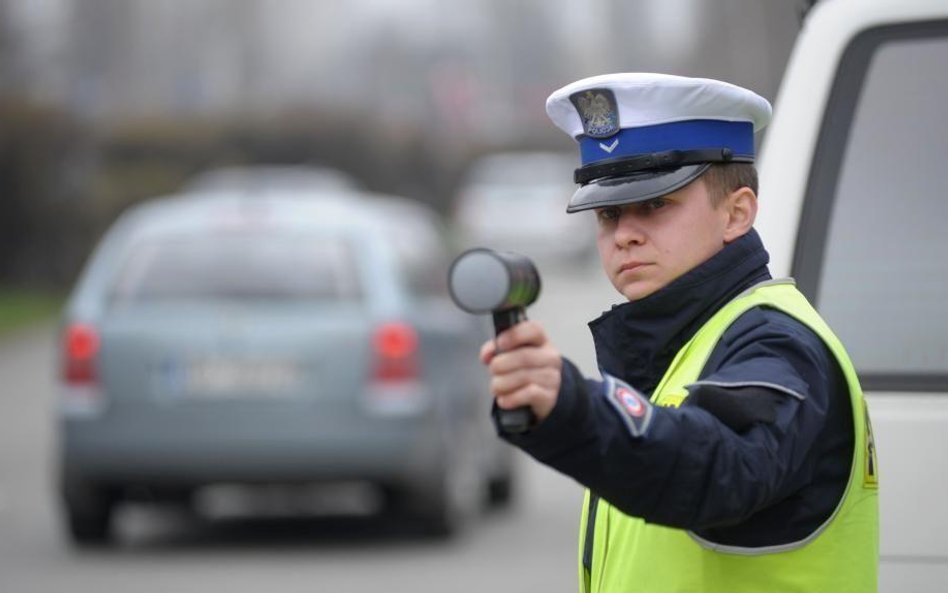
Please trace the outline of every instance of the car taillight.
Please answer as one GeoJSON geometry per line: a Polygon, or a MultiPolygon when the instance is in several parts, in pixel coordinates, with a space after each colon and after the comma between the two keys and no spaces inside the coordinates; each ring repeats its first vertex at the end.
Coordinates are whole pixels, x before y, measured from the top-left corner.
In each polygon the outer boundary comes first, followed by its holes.
{"type": "Polygon", "coordinates": [[[76,323],[69,326],[64,333],[63,372],[63,378],[66,383],[74,385],[97,383],[96,360],[100,345],[99,337],[95,329],[89,325],[76,323]]]}
{"type": "Polygon", "coordinates": [[[395,322],[382,325],[373,336],[373,347],[375,358],[373,378],[379,382],[394,382],[416,380],[419,374],[418,359],[419,340],[416,331],[409,325],[402,323],[395,322]]]}

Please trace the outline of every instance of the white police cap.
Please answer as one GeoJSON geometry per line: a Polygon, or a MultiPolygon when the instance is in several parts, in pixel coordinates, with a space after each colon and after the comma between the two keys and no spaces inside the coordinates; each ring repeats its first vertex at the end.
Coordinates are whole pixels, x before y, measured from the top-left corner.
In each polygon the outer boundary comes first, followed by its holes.
{"type": "Polygon", "coordinates": [[[546,111],[556,125],[578,141],[581,155],[581,166],[574,172],[574,180],[581,185],[570,201],[566,212],[644,201],[675,191],[696,179],[715,162],[754,162],[754,133],[769,124],[772,111],[769,102],[750,90],[717,80],[650,73],[618,73],[585,78],[555,91],[547,100],[546,111]]]}

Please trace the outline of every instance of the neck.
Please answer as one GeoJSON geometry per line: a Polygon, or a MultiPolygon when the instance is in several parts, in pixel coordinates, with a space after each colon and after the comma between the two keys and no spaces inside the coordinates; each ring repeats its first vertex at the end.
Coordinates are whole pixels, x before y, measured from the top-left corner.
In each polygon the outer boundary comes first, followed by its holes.
{"type": "Polygon", "coordinates": [[[756,231],[752,231],[729,244],[709,259],[658,291],[642,299],[618,305],[590,324],[596,346],[597,358],[603,371],[623,378],[645,392],[652,390],[677,351],[723,305],[754,284],[771,278],[766,266],[769,258],[756,231]]]}

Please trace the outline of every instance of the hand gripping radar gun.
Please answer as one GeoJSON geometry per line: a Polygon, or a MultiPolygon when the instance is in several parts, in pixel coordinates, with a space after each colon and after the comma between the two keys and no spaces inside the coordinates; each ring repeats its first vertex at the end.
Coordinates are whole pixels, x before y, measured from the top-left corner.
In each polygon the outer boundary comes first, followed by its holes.
{"type": "MultiPolygon", "coordinates": [[[[525,308],[535,301],[540,292],[540,277],[532,261],[523,255],[511,252],[500,252],[485,248],[474,248],[463,253],[454,261],[449,272],[449,285],[451,296],[458,307],[472,314],[492,314],[495,336],[527,318],[525,308]]],[[[535,423],[535,418],[529,406],[510,410],[497,409],[499,425],[504,432],[514,434],[526,432],[535,423]]]]}

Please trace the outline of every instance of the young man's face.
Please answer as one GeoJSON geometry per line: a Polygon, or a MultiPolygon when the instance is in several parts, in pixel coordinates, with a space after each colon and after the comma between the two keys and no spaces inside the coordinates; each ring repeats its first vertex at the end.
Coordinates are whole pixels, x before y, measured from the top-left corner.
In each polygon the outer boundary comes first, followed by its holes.
{"type": "Polygon", "coordinates": [[[630,301],[643,298],[659,290],[677,278],[708,259],[724,247],[728,216],[727,210],[724,206],[712,207],[706,184],[700,179],[679,190],[653,200],[621,206],[596,209],[598,226],[597,243],[602,265],[613,286],[630,301]]]}

